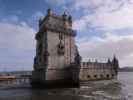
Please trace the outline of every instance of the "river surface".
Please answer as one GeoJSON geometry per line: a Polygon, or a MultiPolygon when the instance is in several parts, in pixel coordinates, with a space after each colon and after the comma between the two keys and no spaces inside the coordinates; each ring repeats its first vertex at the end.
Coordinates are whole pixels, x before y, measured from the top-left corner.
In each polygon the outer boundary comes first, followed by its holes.
{"type": "Polygon", "coordinates": [[[82,86],[81,88],[63,89],[32,89],[29,87],[15,87],[15,86],[11,88],[6,88],[0,87],[0,100],[133,100],[133,72],[120,72],[118,76],[118,80],[106,81],[89,82],[88,85],[89,86],[82,86]]]}

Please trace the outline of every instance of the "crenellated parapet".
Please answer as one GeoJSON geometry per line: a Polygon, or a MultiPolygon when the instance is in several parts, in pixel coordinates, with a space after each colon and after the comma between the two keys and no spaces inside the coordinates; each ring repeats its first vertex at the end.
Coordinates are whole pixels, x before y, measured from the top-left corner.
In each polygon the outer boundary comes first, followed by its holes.
{"type": "Polygon", "coordinates": [[[80,73],[79,77],[80,75],[80,79],[81,81],[94,80],[98,80],[109,79],[113,79],[116,75],[117,77],[118,68],[119,64],[117,59],[116,58],[115,56],[112,60],[109,59],[105,62],[98,62],[97,60],[94,62],[90,61],[90,60],[87,62],[82,62],[81,65],[80,73]]]}
{"type": "Polygon", "coordinates": [[[81,68],[90,68],[103,69],[114,69],[114,70],[118,68],[119,67],[119,63],[117,59],[116,58],[116,57],[112,59],[112,62],[109,58],[106,62],[98,62],[97,60],[95,61],[90,61],[90,60],[87,62],[81,62],[81,68]]]}
{"type": "Polygon", "coordinates": [[[81,68],[95,69],[109,69],[113,68],[113,64],[112,63],[108,63],[96,62],[82,62],[81,64],[81,68]]]}
{"type": "MultiPolygon", "coordinates": [[[[49,9],[47,10],[47,14],[43,19],[42,17],[39,21],[39,33],[38,31],[37,35],[40,33],[45,30],[49,30],[55,32],[65,33],[69,35],[76,36],[76,31],[72,29],[72,16],[71,15],[67,15],[65,11],[62,15],[57,15],[53,13],[51,9],[49,9]]],[[[39,36],[35,36],[37,37],[39,36]]]]}

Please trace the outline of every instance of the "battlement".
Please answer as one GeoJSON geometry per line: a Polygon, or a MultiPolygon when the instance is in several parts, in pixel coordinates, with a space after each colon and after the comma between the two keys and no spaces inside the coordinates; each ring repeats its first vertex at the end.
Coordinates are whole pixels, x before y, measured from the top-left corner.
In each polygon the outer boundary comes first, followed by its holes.
{"type": "Polygon", "coordinates": [[[65,12],[61,15],[58,15],[54,13],[53,12],[51,9],[48,9],[47,12],[47,14],[44,19],[40,19],[40,24],[41,24],[45,21],[47,17],[52,17],[61,21],[67,21],[70,25],[71,27],[72,23],[72,16],[70,15],[66,15],[68,14],[64,11],[65,12]]]}
{"type": "Polygon", "coordinates": [[[72,19],[71,15],[67,15],[65,12],[61,15],[57,15],[53,13],[51,9],[48,9],[47,14],[42,20],[42,17],[39,21],[39,30],[42,31],[45,29],[45,30],[49,30],[55,32],[65,33],[69,35],[76,36],[76,31],[72,29],[72,19]]]}
{"type": "Polygon", "coordinates": [[[100,62],[96,60],[94,61],[90,61],[90,60],[87,62],[81,62],[81,67],[85,68],[86,67],[90,66],[97,67],[103,67],[104,68],[106,66],[112,66],[113,65],[113,61],[109,61],[111,60],[109,58],[108,61],[104,62],[100,62]]]}
{"type": "Polygon", "coordinates": [[[81,68],[85,68],[94,69],[117,69],[119,67],[118,62],[118,61],[115,56],[112,60],[112,62],[109,58],[106,62],[98,62],[97,60],[94,62],[90,61],[90,60],[87,62],[81,62],[81,68]]]}
{"type": "Polygon", "coordinates": [[[81,64],[81,68],[85,68],[94,69],[112,69],[113,68],[113,64],[112,63],[108,63],[94,62],[82,62],[81,64]]]}

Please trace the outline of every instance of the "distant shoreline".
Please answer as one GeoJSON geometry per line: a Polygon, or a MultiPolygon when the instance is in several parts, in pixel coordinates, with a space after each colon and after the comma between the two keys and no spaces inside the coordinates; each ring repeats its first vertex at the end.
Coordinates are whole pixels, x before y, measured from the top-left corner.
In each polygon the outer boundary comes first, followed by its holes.
{"type": "Polygon", "coordinates": [[[133,72],[133,71],[117,71],[120,72],[133,72]]]}
{"type": "Polygon", "coordinates": [[[133,67],[122,67],[124,68],[119,68],[119,72],[133,72],[133,67]]]}

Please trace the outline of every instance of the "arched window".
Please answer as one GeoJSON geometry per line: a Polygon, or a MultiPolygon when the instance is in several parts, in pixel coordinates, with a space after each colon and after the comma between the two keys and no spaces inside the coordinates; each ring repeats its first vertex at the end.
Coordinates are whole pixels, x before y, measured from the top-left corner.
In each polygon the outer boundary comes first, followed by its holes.
{"type": "Polygon", "coordinates": [[[95,78],[97,78],[97,75],[94,75],[95,78]]]}
{"type": "Polygon", "coordinates": [[[63,55],[65,53],[65,49],[64,45],[60,40],[60,42],[57,47],[58,47],[58,53],[59,55],[63,55]]]}
{"type": "Polygon", "coordinates": [[[90,78],[91,78],[89,74],[87,77],[90,78]]]}
{"type": "Polygon", "coordinates": [[[109,74],[107,74],[106,77],[109,78],[109,74]]]}
{"type": "Polygon", "coordinates": [[[114,74],[112,74],[112,77],[114,77],[114,74]]]}

